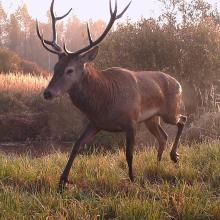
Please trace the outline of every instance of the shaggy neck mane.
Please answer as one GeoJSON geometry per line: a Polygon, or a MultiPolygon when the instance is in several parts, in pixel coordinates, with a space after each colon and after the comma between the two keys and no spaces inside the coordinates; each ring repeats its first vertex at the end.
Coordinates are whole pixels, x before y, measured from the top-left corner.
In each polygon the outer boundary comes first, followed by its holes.
{"type": "Polygon", "coordinates": [[[74,104],[83,112],[87,115],[92,117],[97,116],[97,112],[102,112],[107,110],[110,103],[114,102],[116,91],[115,93],[116,88],[114,80],[113,80],[101,71],[96,69],[90,64],[86,63],[84,66],[83,78],[80,81],[80,82],[73,86],[71,90],[69,92],[71,98],[74,104]]]}
{"type": "Polygon", "coordinates": [[[99,93],[104,92],[106,91],[109,81],[104,75],[103,72],[97,69],[95,69],[93,65],[88,63],[87,62],[84,66],[84,76],[82,82],[83,90],[89,92],[91,96],[90,98],[92,98],[97,99],[97,95],[99,95],[99,93]]]}
{"type": "Polygon", "coordinates": [[[93,65],[89,63],[85,63],[84,66],[84,72],[88,78],[89,77],[94,78],[100,76],[101,72],[100,70],[96,69],[95,69],[93,65]]]}

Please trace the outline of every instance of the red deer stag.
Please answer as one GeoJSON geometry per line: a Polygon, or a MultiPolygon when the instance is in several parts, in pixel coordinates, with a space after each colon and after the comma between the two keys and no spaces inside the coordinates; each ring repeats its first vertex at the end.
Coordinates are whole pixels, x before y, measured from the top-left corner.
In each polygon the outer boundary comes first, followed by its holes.
{"type": "Polygon", "coordinates": [[[125,132],[126,136],[126,157],[130,180],[134,180],[132,168],[133,148],[135,141],[135,125],[139,123],[144,122],[150,131],[158,141],[159,145],[157,158],[160,162],[167,140],[167,135],[160,125],[160,117],[165,122],[173,125],[177,125],[178,131],[170,155],[171,159],[175,162],[179,161],[177,150],[181,134],[186,121],[186,117],[180,114],[180,110],[182,90],[178,81],[165,73],[154,71],[133,71],[119,67],[115,67],[104,70],[98,70],[88,63],[95,59],[98,53],[98,45],[106,36],[117,19],[121,18],[129,6],[131,1],[119,15],[117,13],[117,1],[113,11],[110,0],[110,12],[111,18],[106,28],[103,33],[97,40],[93,41],[90,32],[89,26],[87,26],[89,45],[82,49],[76,52],[71,52],[67,50],[65,43],[63,47],[57,45],[56,22],[68,15],[70,11],[62,17],[56,17],[53,12],[54,0],[53,0],[50,8],[52,20],[53,37],[52,41],[44,40],[37,23],[37,33],[43,46],[52,53],[57,54],[59,59],[54,68],[54,74],[48,86],[44,92],[44,98],[50,100],[64,93],[68,93],[74,105],[80,109],[88,118],[89,122],[84,132],[75,144],[73,148],[66,166],[60,178],[59,187],[61,191],[68,181],[68,176],[73,162],[80,149],[94,137],[99,131],[103,130],[113,132],[125,132]]]}

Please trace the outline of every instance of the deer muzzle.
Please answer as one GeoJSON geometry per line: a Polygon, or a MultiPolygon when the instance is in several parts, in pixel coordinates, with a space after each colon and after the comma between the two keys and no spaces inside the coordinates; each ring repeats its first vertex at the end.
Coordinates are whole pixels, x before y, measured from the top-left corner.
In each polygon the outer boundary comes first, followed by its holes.
{"type": "Polygon", "coordinates": [[[47,90],[45,90],[43,95],[46,100],[51,100],[55,97],[54,96],[51,91],[47,90]]]}

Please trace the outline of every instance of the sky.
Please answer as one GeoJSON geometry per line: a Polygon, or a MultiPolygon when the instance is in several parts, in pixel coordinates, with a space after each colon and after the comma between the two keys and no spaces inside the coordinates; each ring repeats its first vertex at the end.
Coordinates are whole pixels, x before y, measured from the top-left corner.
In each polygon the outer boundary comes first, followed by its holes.
{"type": "MultiPolygon", "coordinates": [[[[64,14],[71,8],[73,8],[73,14],[78,16],[81,20],[86,21],[90,19],[96,20],[101,19],[108,22],[109,16],[109,0],[55,0],[55,8],[56,14],[60,16],[64,14]]],[[[16,8],[25,3],[28,7],[28,11],[33,18],[42,21],[46,21],[46,14],[50,6],[51,0],[1,0],[4,7],[8,13],[13,12],[16,8]]],[[[158,0],[132,0],[132,4],[130,6],[123,19],[130,18],[134,21],[139,20],[142,16],[147,18],[150,17],[156,17],[161,13],[162,7],[158,0]]],[[[123,10],[126,5],[131,0],[118,0],[118,11],[123,10]]],[[[207,0],[209,3],[214,4],[220,9],[220,0],[207,0]]],[[[112,0],[113,5],[115,0],[112,0]]]]}

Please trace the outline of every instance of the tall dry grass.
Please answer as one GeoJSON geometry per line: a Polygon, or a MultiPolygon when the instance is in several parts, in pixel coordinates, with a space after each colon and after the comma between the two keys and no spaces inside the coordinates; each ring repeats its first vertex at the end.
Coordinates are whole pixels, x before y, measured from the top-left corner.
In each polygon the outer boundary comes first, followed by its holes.
{"type": "Polygon", "coordinates": [[[46,78],[43,76],[34,76],[30,74],[15,73],[11,73],[7,74],[1,73],[0,76],[0,89],[2,94],[2,92],[13,93],[19,93],[25,96],[29,96],[35,94],[40,94],[41,92],[46,86],[48,82],[50,77],[46,78]]]}

